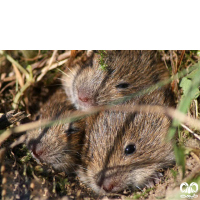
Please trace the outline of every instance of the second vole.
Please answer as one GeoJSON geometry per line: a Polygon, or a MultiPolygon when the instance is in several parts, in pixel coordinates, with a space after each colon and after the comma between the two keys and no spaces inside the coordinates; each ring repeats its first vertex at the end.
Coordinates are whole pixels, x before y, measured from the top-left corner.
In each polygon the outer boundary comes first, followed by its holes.
{"type": "MultiPolygon", "coordinates": [[[[78,65],[71,67],[67,74],[62,77],[63,81],[62,84],[71,102],[75,105],[77,109],[85,110],[88,108],[95,106],[108,104],[118,99],[122,99],[126,96],[133,94],[137,94],[138,91],[144,90],[164,79],[169,78],[169,74],[163,62],[161,62],[157,55],[157,51],[107,51],[104,60],[105,69],[102,69],[99,63],[100,55],[96,53],[90,58],[90,62],[82,65],[78,65]]],[[[133,98],[131,102],[145,104],[152,104],[152,96],[158,99],[158,104],[163,105],[168,105],[168,102],[172,100],[172,95],[168,85],[156,90],[156,93],[160,95],[157,97],[150,92],[146,92],[143,96],[137,95],[133,98]],[[167,98],[171,100],[166,100],[167,98]]]]}

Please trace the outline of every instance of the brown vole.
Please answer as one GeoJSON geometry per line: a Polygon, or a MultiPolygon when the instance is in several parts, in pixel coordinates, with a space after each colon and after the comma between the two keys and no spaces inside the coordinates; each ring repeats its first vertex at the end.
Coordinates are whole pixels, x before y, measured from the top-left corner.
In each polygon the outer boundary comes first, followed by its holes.
{"type": "MultiPolygon", "coordinates": [[[[105,65],[107,66],[105,70],[101,69],[99,62],[100,56],[99,54],[95,53],[93,57],[87,62],[82,65],[78,64],[76,66],[72,66],[66,75],[63,75],[62,79],[63,79],[62,83],[65,90],[71,101],[76,107],[78,109],[84,110],[92,106],[104,105],[128,95],[136,93],[141,90],[143,90],[169,77],[169,74],[163,62],[160,61],[157,57],[157,51],[107,51],[104,60],[105,65]]],[[[168,100],[166,101],[165,97],[171,98],[171,94],[168,86],[166,86],[156,90],[160,90],[159,95],[162,97],[159,103],[161,105],[166,102],[168,106],[168,100]]],[[[144,98],[138,96],[134,97],[133,101],[142,104],[146,103],[151,104],[153,95],[148,93],[143,96],[144,98]]]]}
{"type": "Polygon", "coordinates": [[[127,188],[141,188],[145,186],[151,186],[152,182],[160,178],[158,170],[162,168],[166,168],[174,164],[173,146],[170,142],[166,142],[166,135],[171,122],[166,116],[160,115],[140,113],[130,113],[109,111],[105,111],[95,116],[91,116],[86,119],[86,133],[82,156],[82,166],[79,168],[78,173],[80,180],[93,189],[97,193],[102,194],[119,192],[127,188]]]}
{"type": "MultiPolygon", "coordinates": [[[[82,146],[82,142],[84,135],[83,125],[81,121],[74,123],[56,124],[50,127],[42,128],[41,127],[37,129],[32,130],[27,133],[27,138],[26,143],[33,157],[40,163],[44,163],[52,167],[57,171],[73,172],[77,166],[80,160],[80,153],[82,146]]],[[[63,91],[57,91],[48,101],[42,108],[40,111],[40,120],[55,120],[64,118],[69,116],[74,109],[73,105],[66,101],[62,101],[67,98],[63,91]]]]}

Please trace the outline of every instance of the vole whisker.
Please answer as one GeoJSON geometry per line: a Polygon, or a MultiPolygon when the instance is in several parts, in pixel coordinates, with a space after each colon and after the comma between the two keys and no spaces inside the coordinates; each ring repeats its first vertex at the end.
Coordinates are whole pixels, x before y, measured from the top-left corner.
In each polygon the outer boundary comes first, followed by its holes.
{"type": "Polygon", "coordinates": [[[75,78],[75,73],[74,75],[72,71],[68,66],[67,68],[71,73],[75,78]]]}
{"type": "MultiPolygon", "coordinates": [[[[67,81],[65,79],[61,78],[57,78],[57,79],[67,83],[67,81]]],[[[70,76],[68,75],[67,75],[68,77],[70,76]]],[[[62,85],[62,84],[61,83],[61,85],[62,85]]]]}

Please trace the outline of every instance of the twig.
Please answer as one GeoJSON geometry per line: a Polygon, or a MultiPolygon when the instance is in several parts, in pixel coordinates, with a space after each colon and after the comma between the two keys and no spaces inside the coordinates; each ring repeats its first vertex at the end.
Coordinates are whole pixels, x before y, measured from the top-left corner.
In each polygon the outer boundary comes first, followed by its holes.
{"type": "Polygon", "coordinates": [[[20,90],[15,97],[12,105],[12,106],[15,110],[18,104],[18,102],[24,91],[32,84],[32,80],[27,81],[26,83],[20,90]]]}
{"type": "Polygon", "coordinates": [[[0,51],[0,54],[3,54],[6,58],[8,60],[13,64],[15,64],[16,67],[24,74],[25,74],[26,78],[30,77],[29,76],[28,72],[16,61],[9,55],[2,51],[0,51]]]}
{"type": "Polygon", "coordinates": [[[57,61],[60,61],[70,57],[71,53],[70,51],[66,51],[65,53],[59,55],[57,59],[57,61]]]}
{"type": "Polygon", "coordinates": [[[10,111],[0,116],[0,130],[4,130],[5,129],[12,124],[13,124],[20,121],[21,120],[29,116],[24,113],[26,112],[19,112],[17,113],[13,110],[10,111]]]}
{"type": "Polygon", "coordinates": [[[0,89],[2,85],[2,83],[3,83],[6,76],[6,73],[2,73],[0,77],[0,89]]]}
{"type": "Polygon", "coordinates": [[[181,126],[190,132],[194,137],[200,141],[200,136],[197,134],[193,132],[193,131],[183,124],[181,124],[181,126]]]}
{"type": "Polygon", "coordinates": [[[37,77],[37,81],[40,81],[43,77],[49,70],[49,68],[50,68],[57,53],[57,50],[54,50],[52,56],[51,56],[49,64],[45,67],[44,68],[42,71],[42,72],[38,78],[37,77]]]}
{"type": "MultiPolygon", "coordinates": [[[[38,50],[38,52],[36,56],[32,58],[29,58],[21,57],[23,61],[24,60],[29,61],[33,61],[38,59],[43,56],[41,55],[40,54],[41,50],[38,50]]],[[[23,51],[22,50],[22,52],[23,52],[23,51]]]]}
{"type": "Polygon", "coordinates": [[[37,68],[41,68],[46,64],[47,60],[47,58],[45,58],[33,64],[31,64],[33,70],[37,68]]]}
{"type": "MultiPolygon", "coordinates": [[[[57,68],[59,66],[63,65],[67,60],[68,59],[64,60],[63,60],[59,62],[52,64],[49,69],[50,70],[57,68]]],[[[38,78],[37,81],[39,81],[38,78]]],[[[44,70],[43,68],[42,71],[44,70]]],[[[44,68],[45,68],[45,67],[44,66],[44,68]]]]}
{"type": "MultiPolygon", "coordinates": [[[[58,56],[57,58],[55,57],[54,56],[53,63],[60,61],[61,61],[70,57],[71,55],[71,51],[69,50],[64,53],[59,55],[58,56]]],[[[50,59],[48,59],[46,64],[48,65],[50,63],[50,59]]]]}
{"type": "MultiPolygon", "coordinates": [[[[44,60],[37,62],[31,65],[33,69],[38,68],[44,67],[42,66],[46,64],[48,65],[50,61],[50,59],[44,59],[44,60]]],[[[68,51],[64,53],[59,55],[57,59],[59,61],[61,61],[70,57],[70,53],[71,55],[70,51],[68,51]]]]}
{"type": "MultiPolygon", "coordinates": [[[[6,150],[6,148],[1,148],[0,151],[0,160],[1,166],[4,161],[5,154],[6,150]]],[[[3,168],[1,168],[1,175],[3,172],[3,168]]]]}
{"type": "Polygon", "coordinates": [[[160,114],[164,114],[172,118],[172,119],[176,119],[181,123],[187,124],[187,125],[195,128],[199,130],[200,130],[200,121],[196,119],[194,119],[188,116],[173,108],[166,107],[153,105],[136,105],[132,106],[128,105],[115,106],[111,105],[107,105],[105,106],[101,106],[92,108],[87,111],[89,112],[84,112],[80,113],[80,111],[76,111],[72,113],[69,117],[61,119],[51,121],[47,120],[43,120],[42,122],[38,122],[38,121],[21,125],[12,129],[10,129],[1,134],[0,139],[0,144],[12,134],[14,133],[18,133],[33,129],[40,127],[48,127],[58,122],[62,124],[65,123],[69,123],[75,121],[79,119],[98,112],[101,111],[109,109],[113,111],[134,112],[155,113],[160,114]]]}
{"type": "Polygon", "coordinates": [[[186,52],[185,54],[187,58],[188,59],[193,63],[191,64],[196,64],[196,63],[186,52]]]}
{"type": "MultiPolygon", "coordinates": [[[[44,67],[42,66],[46,64],[47,65],[48,65],[50,61],[50,57],[49,59],[45,58],[47,59],[44,59],[35,63],[31,65],[33,69],[38,68],[44,67]]],[[[58,63],[60,61],[64,61],[65,59],[65,63],[66,62],[68,58],[69,58],[71,54],[71,50],[69,50],[64,53],[59,55],[57,59],[58,63]]],[[[78,50],[78,53],[82,51],[83,50],[78,50]]],[[[53,62],[53,64],[51,65],[57,64],[53,62]]]]}
{"type": "Polygon", "coordinates": [[[198,103],[196,99],[194,100],[195,106],[195,115],[198,120],[198,103]]]}
{"type": "Polygon", "coordinates": [[[15,80],[16,80],[16,76],[15,75],[10,77],[6,77],[3,79],[0,80],[3,82],[9,82],[15,80]]]}
{"type": "Polygon", "coordinates": [[[6,86],[1,89],[0,94],[7,88],[12,85],[15,84],[16,81],[15,80],[11,82],[6,85],[6,86]]]}
{"type": "Polygon", "coordinates": [[[193,158],[200,164],[200,160],[199,157],[194,153],[192,152],[190,153],[193,158]]]}
{"type": "Polygon", "coordinates": [[[173,76],[177,71],[174,64],[173,57],[173,50],[170,50],[170,59],[172,68],[173,76]]]}
{"type": "Polygon", "coordinates": [[[184,182],[188,182],[193,178],[197,175],[195,174],[199,174],[200,170],[200,165],[197,165],[193,170],[186,178],[181,181],[184,182]]]}
{"type": "Polygon", "coordinates": [[[25,139],[26,139],[26,135],[22,135],[21,137],[20,135],[20,138],[12,143],[10,146],[10,148],[13,148],[18,145],[22,143],[24,143],[25,139]]]}
{"type": "MultiPolygon", "coordinates": [[[[173,76],[177,73],[177,66],[174,65],[173,56],[173,52],[174,51],[170,50],[170,59],[172,68],[172,72],[173,76]]],[[[178,90],[178,85],[177,87],[178,79],[174,80],[173,79],[172,85],[173,89],[172,87],[173,91],[177,92],[178,90]]]]}
{"type": "Polygon", "coordinates": [[[185,50],[182,50],[180,58],[177,65],[177,70],[181,64],[183,58],[185,53],[185,50]]]}
{"type": "Polygon", "coordinates": [[[114,107],[110,109],[113,110],[118,111],[135,112],[146,112],[153,113],[164,114],[170,117],[170,118],[178,120],[180,123],[184,123],[199,130],[200,130],[200,120],[194,119],[173,108],[166,107],[153,105],[139,105],[133,106],[131,107],[127,105],[123,105],[122,107],[114,107]]]}
{"type": "Polygon", "coordinates": [[[18,69],[15,65],[16,64],[13,64],[14,72],[15,70],[16,77],[21,87],[25,86],[24,85],[24,82],[22,77],[18,69]]]}

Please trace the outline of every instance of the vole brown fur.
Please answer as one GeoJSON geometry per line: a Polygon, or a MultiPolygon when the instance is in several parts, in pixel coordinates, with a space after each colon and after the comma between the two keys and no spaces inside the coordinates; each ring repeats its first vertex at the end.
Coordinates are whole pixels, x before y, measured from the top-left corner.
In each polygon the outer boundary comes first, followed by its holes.
{"type": "MultiPolygon", "coordinates": [[[[99,62],[100,55],[96,53],[90,58],[88,62],[71,67],[67,74],[62,77],[63,81],[62,83],[65,90],[71,101],[76,107],[78,109],[84,110],[90,107],[95,106],[108,104],[118,99],[124,98],[124,97],[146,89],[162,80],[169,78],[169,73],[164,64],[159,58],[156,51],[107,51],[105,55],[104,62],[107,67],[105,70],[101,69],[99,62]]],[[[173,100],[169,87],[168,85],[158,89],[159,99],[161,95],[162,97],[160,100],[159,105],[168,104],[169,100],[166,100],[166,98],[173,100]]],[[[143,104],[154,104],[152,92],[148,92],[141,96],[137,95],[133,98],[132,102],[143,104]]]]}
{"type": "MultiPolygon", "coordinates": [[[[94,117],[88,117],[86,120],[86,137],[82,154],[82,165],[78,171],[78,174],[81,180],[96,192],[104,194],[109,193],[118,192],[128,187],[142,187],[158,177],[157,169],[168,167],[174,163],[174,156],[171,142],[164,142],[171,122],[166,116],[147,113],[135,113],[129,114],[122,112],[116,112],[106,111],[101,113],[94,117]],[[130,147],[135,150],[131,155],[125,155],[125,149],[130,147]]],[[[163,80],[169,78],[169,74],[163,63],[158,60],[156,51],[108,51],[105,58],[106,70],[100,69],[99,58],[98,53],[91,59],[91,63],[76,66],[68,73],[69,77],[63,77],[63,85],[70,99],[77,109],[85,110],[93,106],[104,105],[116,100],[148,88],[163,80]],[[69,87],[65,87],[66,82],[69,87]]],[[[168,85],[157,89],[152,92],[148,92],[141,96],[137,94],[133,99],[123,102],[130,106],[138,104],[148,104],[170,106],[174,106],[173,95],[168,85]]]]}
{"type": "Polygon", "coordinates": [[[78,175],[81,181],[93,189],[98,194],[116,193],[128,188],[142,188],[145,186],[151,186],[153,181],[159,179],[160,177],[158,170],[162,168],[166,168],[174,164],[173,146],[170,140],[167,142],[166,137],[171,121],[165,116],[161,114],[158,115],[149,113],[132,113],[108,111],[104,111],[95,116],[91,116],[86,119],[86,132],[84,145],[82,155],[82,164],[78,171],[78,175]]]}
{"type": "MultiPolygon", "coordinates": [[[[50,166],[55,170],[59,172],[64,171],[68,173],[74,172],[80,160],[80,153],[82,146],[82,141],[84,137],[84,131],[82,127],[83,125],[81,121],[74,123],[63,123],[65,124],[58,123],[49,127],[42,127],[29,131],[27,135],[26,143],[34,158],[40,163],[44,163],[50,166]]],[[[40,120],[56,120],[68,117],[74,110],[74,106],[67,102],[66,97],[63,91],[59,90],[53,94],[51,98],[44,104],[40,111],[40,120]]]]}
{"type": "MultiPolygon", "coordinates": [[[[165,143],[165,138],[171,121],[166,116],[160,115],[136,113],[128,114],[124,112],[104,111],[99,114],[86,118],[86,130],[85,141],[79,144],[84,144],[83,151],[81,151],[81,158],[82,162],[77,172],[80,179],[96,192],[101,194],[119,192],[128,187],[142,187],[150,181],[158,176],[157,169],[168,167],[175,162],[171,142],[165,143]]],[[[68,84],[65,90],[71,100],[75,105],[77,109],[85,110],[89,107],[107,104],[115,100],[147,88],[152,85],[169,77],[168,72],[164,65],[156,60],[156,52],[152,51],[110,51],[104,62],[108,66],[105,70],[99,69],[99,55],[94,55],[90,63],[81,67],[79,66],[72,68],[72,78],[63,79],[68,84]]],[[[137,96],[132,100],[127,101],[128,105],[143,104],[155,104],[168,106],[173,104],[172,97],[168,85],[142,96],[137,96]]],[[[63,153],[59,156],[63,164],[67,159],[63,153]]],[[[64,168],[69,169],[69,166],[60,165],[64,168]]]]}

